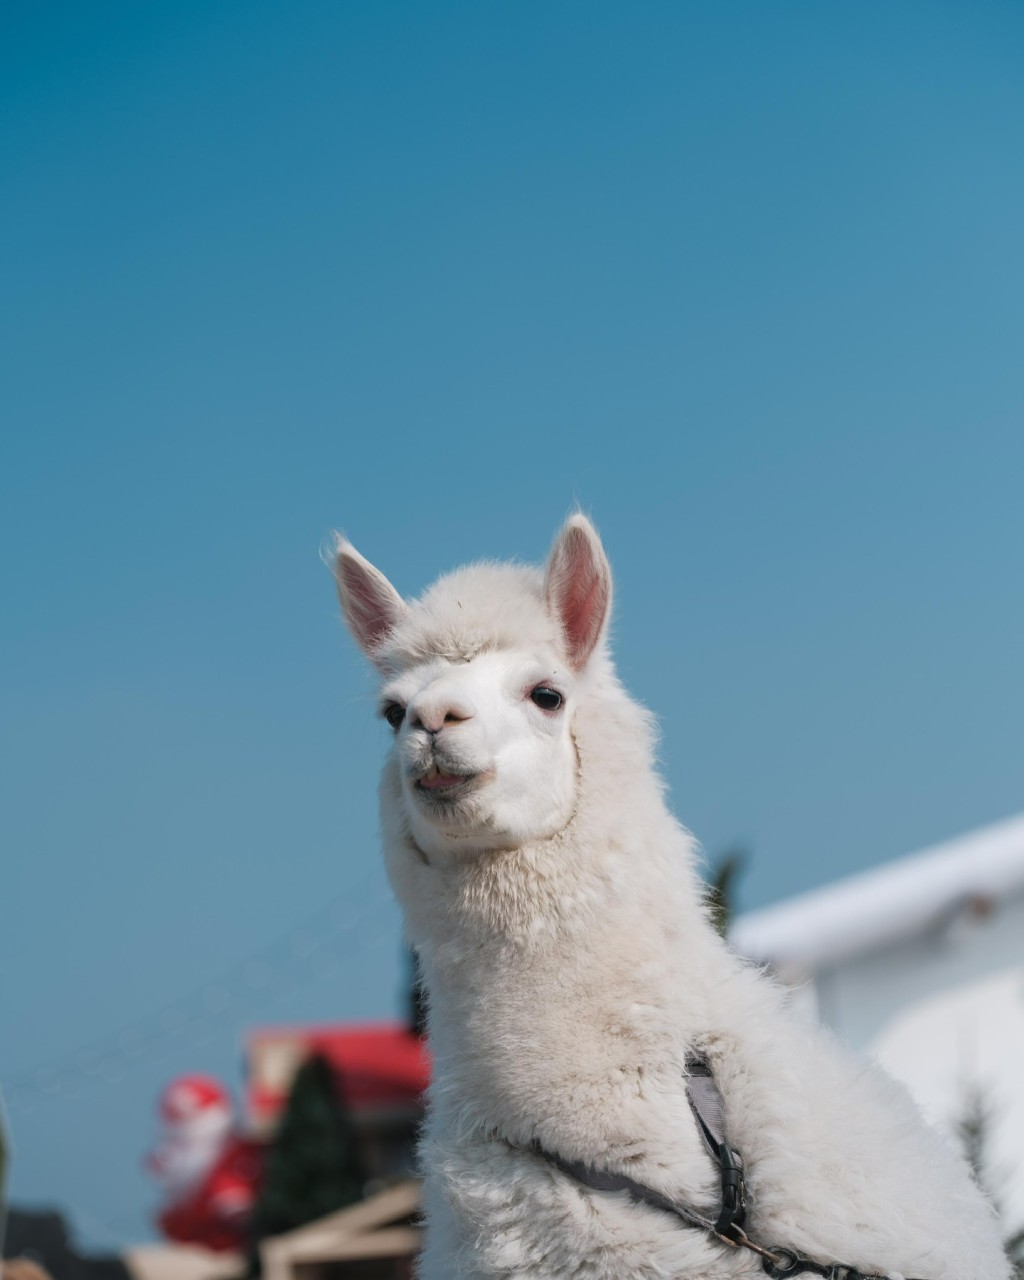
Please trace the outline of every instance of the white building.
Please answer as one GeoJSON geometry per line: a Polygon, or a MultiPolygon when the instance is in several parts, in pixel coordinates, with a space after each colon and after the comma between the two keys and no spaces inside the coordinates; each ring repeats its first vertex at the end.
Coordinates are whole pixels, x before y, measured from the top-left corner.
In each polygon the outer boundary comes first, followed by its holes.
{"type": "Polygon", "coordinates": [[[970,1088],[980,1088],[994,1110],[992,1145],[993,1177],[1003,1196],[1008,1222],[1014,1227],[1024,1224],[1024,815],[737,919],[730,941],[743,954],[770,965],[783,980],[798,989],[796,998],[852,1048],[871,1053],[910,1088],[929,1117],[950,1128],[963,1113],[970,1088]]]}

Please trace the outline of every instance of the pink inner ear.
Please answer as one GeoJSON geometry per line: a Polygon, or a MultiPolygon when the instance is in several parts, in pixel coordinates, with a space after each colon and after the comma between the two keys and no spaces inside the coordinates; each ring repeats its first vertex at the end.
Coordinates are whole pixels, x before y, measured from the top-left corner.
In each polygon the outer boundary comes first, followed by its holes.
{"type": "Polygon", "coordinates": [[[359,562],[340,556],[338,567],[345,609],[349,623],[360,645],[367,651],[375,649],[393,628],[397,620],[396,602],[389,584],[383,579],[379,581],[359,562]]]}
{"type": "Polygon", "coordinates": [[[584,665],[598,641],[608,609],[610,597],[610,582],[606,564],[584,529],[570,528],[565,534],[556,554],[549,580],[549,598],[561,621],[572,665],[577,668],[584,665]]]}

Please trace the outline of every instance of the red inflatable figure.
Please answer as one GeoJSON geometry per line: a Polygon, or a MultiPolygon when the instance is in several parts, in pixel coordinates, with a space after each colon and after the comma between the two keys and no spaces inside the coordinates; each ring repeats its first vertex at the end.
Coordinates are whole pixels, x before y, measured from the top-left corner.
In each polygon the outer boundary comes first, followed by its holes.
{"type": "Polygon", "coordinates": [[[165,1088],[159,1103],[162,1132],[159,1144],[146,1163],[164,1188],[164,1202],[157,1220],[165,1236],[174,1241],[220,1251],[245,1249],[248,1222],[259,1188],[263,1164],[260,1146],[237,1133],[230,1096],[218,1081],[209,1076],[191,1075],[178,1078],[165,1088]]]}

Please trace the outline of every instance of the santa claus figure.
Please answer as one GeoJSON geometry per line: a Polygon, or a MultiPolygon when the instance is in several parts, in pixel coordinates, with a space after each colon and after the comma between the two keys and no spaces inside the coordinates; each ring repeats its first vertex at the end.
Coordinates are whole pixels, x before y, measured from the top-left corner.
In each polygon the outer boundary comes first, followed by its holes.
{"type": "Polygon", "coordinates": [[[164,1202],[158,1217],[159,1226],[168,1239],[220,1251],[244,1249],[247,1241],[247,1226],[258,1191],[262,1168],[261,1148],[238,1133],[230,1097],[217,1080],[205,1075],[188,1075],[175,1080],[162,1093],[159,1105],[162,1132],[159,1144],[146,1163],[163,1187],[164,1202]]]}

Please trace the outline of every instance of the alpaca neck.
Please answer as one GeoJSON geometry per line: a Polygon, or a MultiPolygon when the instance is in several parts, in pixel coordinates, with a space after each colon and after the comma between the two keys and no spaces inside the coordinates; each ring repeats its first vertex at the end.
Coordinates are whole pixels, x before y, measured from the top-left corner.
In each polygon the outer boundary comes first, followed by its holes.
{"type": "MultiPolygon", "coordinates": [[[[477,856],[452,857],[426,866],[406,842],[403,866],[416,865],[407,882],[393,874],[411,934],[422,955],[431,1008],[431,1032],[442,1072],[447,1065],[492,1059],[496,1067],[510,1046],[538,1040],[538,1010],[543,1009],[544,1038],[604,1036],[608,1027],[630,1027],[629,1035],[669,1039],[708,1026],[707,985],[692,981],[722,949],[706,918],[690,840],[666,809],[651,757],[650,733],[645,714],[615,686],[580,708],[575,722],[581,763],[576,812],[562,831],[517,847],[477,856]],[[650,992],[655,989],[671,992],[661,1008],[650,1012],[650,992]]],[[[588,1048],[592,1060],[602,1060],[599,1044],[588,1048]]]]}

